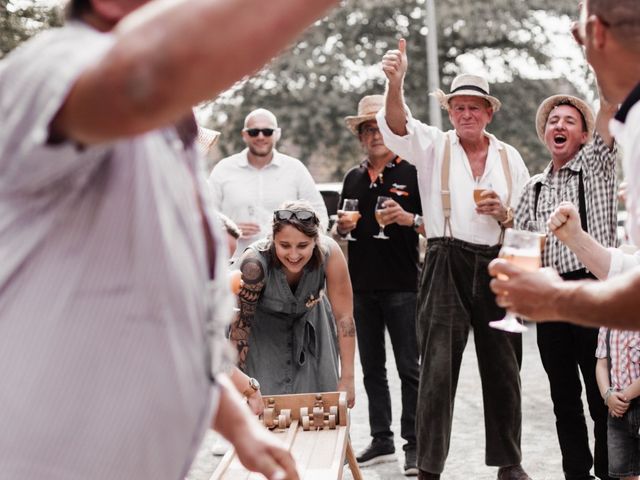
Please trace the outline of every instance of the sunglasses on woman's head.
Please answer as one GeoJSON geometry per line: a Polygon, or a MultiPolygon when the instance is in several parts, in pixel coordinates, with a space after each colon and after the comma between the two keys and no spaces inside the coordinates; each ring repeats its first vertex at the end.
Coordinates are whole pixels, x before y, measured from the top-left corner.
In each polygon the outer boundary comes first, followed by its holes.
{"type": "Polygon", "coordinates": [[[280,210],[275,210],[274,215],[275,220],[281,221],[286,220],[296,219],[302,222],[307,222],[315,220],[316,216],[314,212],[306,210],[302,210],[296,211],[285,209],[280,210]]]}
{"type": "Polygon", "coordinates": [[[268,137],[272,136],[275,130],[276,129],[266,128],[261,129],[257,128],[253,128],[249,129],[245,129],[244,131],[251,137],[257,137],[262,132],[263,136],[268,137]]]}

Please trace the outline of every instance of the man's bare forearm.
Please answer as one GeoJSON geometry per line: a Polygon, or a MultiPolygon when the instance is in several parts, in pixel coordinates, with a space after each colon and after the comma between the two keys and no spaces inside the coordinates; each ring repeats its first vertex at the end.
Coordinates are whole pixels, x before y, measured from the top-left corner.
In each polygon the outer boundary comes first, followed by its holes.
{"type": "Polygon", "coordinates": [[[559,319],[587,326],[595,327],[604,326],[628,330],[640,330],[640,267],[636,269],[603,282],[588,281],[572,282],[565,282],[553,300],[559,319]]]}
{"type": "Polygon", "coordinates": [[[335,4],[337,0],[271,0],[267,6],[259,0],[156,0],[142,7],[121,21],[114,31],[116,43],[103,60],[83,74],[74,87],[60,115],[58,129],[62,134],[85,143],[93,143],[147,131],[172,123],[183,116],[191,107],[204,100],[212,98],[244,76],[252,73],[273,57],[303,30],[335,4]]]}
{"type": "Polygon", "coordinates": [[[403,83],[401,82],[394,82],[393,84],[388,82],[387,86],[385,102],[385,118],[391,131],[397,135],[403,136],[407,134],[406,123],[407,122],[406,115],[404,108],[403,83]]]}

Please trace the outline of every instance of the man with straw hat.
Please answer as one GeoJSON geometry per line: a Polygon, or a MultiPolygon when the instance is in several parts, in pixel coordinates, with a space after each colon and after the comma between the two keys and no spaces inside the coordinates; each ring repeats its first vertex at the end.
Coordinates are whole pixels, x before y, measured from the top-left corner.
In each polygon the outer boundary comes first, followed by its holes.
{"type": "Polygon", "coordinates": [[[462,74],[453,80],[449,95],[439,90],[435,94],[449,114],[454,130],[446,132],[415,120],[404,104],[403,83],[407,69],[406,42],[401,38],[398,49],[388,51],[383,57],[382,66],[388,81],[385,109],[378,113],[377,120],[386,145],[397,154],[416,165],[425,220],[428,245],[418,296],[418,337],[421,366],[417,414],[418,463],[420,479],[438,479],[444,467],[449,447],[454,400],[462,356],[470,329],[473,328],[483,392],[486,439],[486,464],[498,467],[498,480],[525,480],[529,478],[520,465],[521,399],[519,371],[522,353],[521,336],[497,331],[489,327],[489,322],[504,317],[504,310],[498,307],[489,286],[488,263],[498,255],[503,229],[512,225],[514,208],[529,176],[520,154],[484,130],[500,107],[500,100],[490,95],[488,81],[479,75],[462,74]],[[484,190],[476,205],[472,190],[480,183],[484,190]]]}
{"type": "Polygon", "coordinates": [[[393,153],[384,145],[375,117],[384,104],[383,95],[368,95],[359,100],[357,116],[345,117],[346,126],[359,140],[366,157],[358,166],[352,168],[344,177],[341,200],[354,199],[358,201],[358,215],[354,216],[338,210],[337,233],[355,240],[348,242],[348,264],[354,292],[354,314],[365,389],[368,397],[369,419],[372,441],[357,457],[358,462],[364,466],[395,459],[395,450],[391,428],[392,408],[386,372],[385,343],[385,330],[389,332],[401,384],[402,400],[401,435],[405,442],[404,475],[417,475],[415,421],[418,386],[418,356],[415,326],[416,292],[419,272],[418,229],[422,228],[421,205],[415,167],[393,153]],[[379,196],[388,197],[381,212],[388,239],[376,238],[380,228],[375,218],[376,202],[379,196]]]}
{"type": "MultiPolygon", "coordinates": [[[[570,95],[552,95],[540,104],[535,121],[537,135],[550,153],[551,161],[541,174],[533,176],[526,185],[515,215],[515,228],[546,233],[546,223],[556,208],[580,222],[582,229],[607,248],[617,246],[616,150],[607,126],[616,109],[601,99],[601,107],[596,117],[585,101],[570,95]]],[[[537,340],[542,362],[549,379],[551,396],[554,406],[557,433],[562,455],[562,465],[566,479],[589,479],[592,466],[598,479],[609,479],[607,455],[607,409],[602,401],[595,374],[598,330],[559,322],[542,324],[537,327],[537,340]],[[590,413],[594,423],[595,449],[592,457],[583,409],[581,380],[579,370],[582,374],[590,413]]],[[[542,266],[554,268],[564,280],[577,280],[595,277],[571,250],[555,236],[548,236],[542,254],[542,266]]]]}

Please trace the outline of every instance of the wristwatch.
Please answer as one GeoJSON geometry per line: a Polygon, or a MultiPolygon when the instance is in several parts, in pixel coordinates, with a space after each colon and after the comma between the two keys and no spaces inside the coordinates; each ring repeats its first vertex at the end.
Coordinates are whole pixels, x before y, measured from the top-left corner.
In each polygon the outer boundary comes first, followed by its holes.
{"type": "Polygon", "coordinates": [[[243,396],[247,398],[251,397],[252,396],[260,389],[260,385],[258,381],[254,378],[249,378],[249,385],[247,389],[243,392],[243,396]]]}
{"type": "Polygon", "coordinates": [[[419,214],[414,214],[413,221],[413,225],[412,225],[414,229],[418,229],[421,225],[422,226],[424,221],[422,216],[418,215],[419,214]]]}

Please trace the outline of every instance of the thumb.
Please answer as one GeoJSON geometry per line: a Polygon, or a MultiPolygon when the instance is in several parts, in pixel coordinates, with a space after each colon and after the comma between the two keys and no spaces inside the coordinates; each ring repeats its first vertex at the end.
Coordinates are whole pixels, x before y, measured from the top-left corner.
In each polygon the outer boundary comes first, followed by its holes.
{"type": "Polygon", "coordinates": [[[405,54],[406,52],[406,40],[403,38],[401,38],[398,43],[398,48],[401,54],[405,54]]]}

